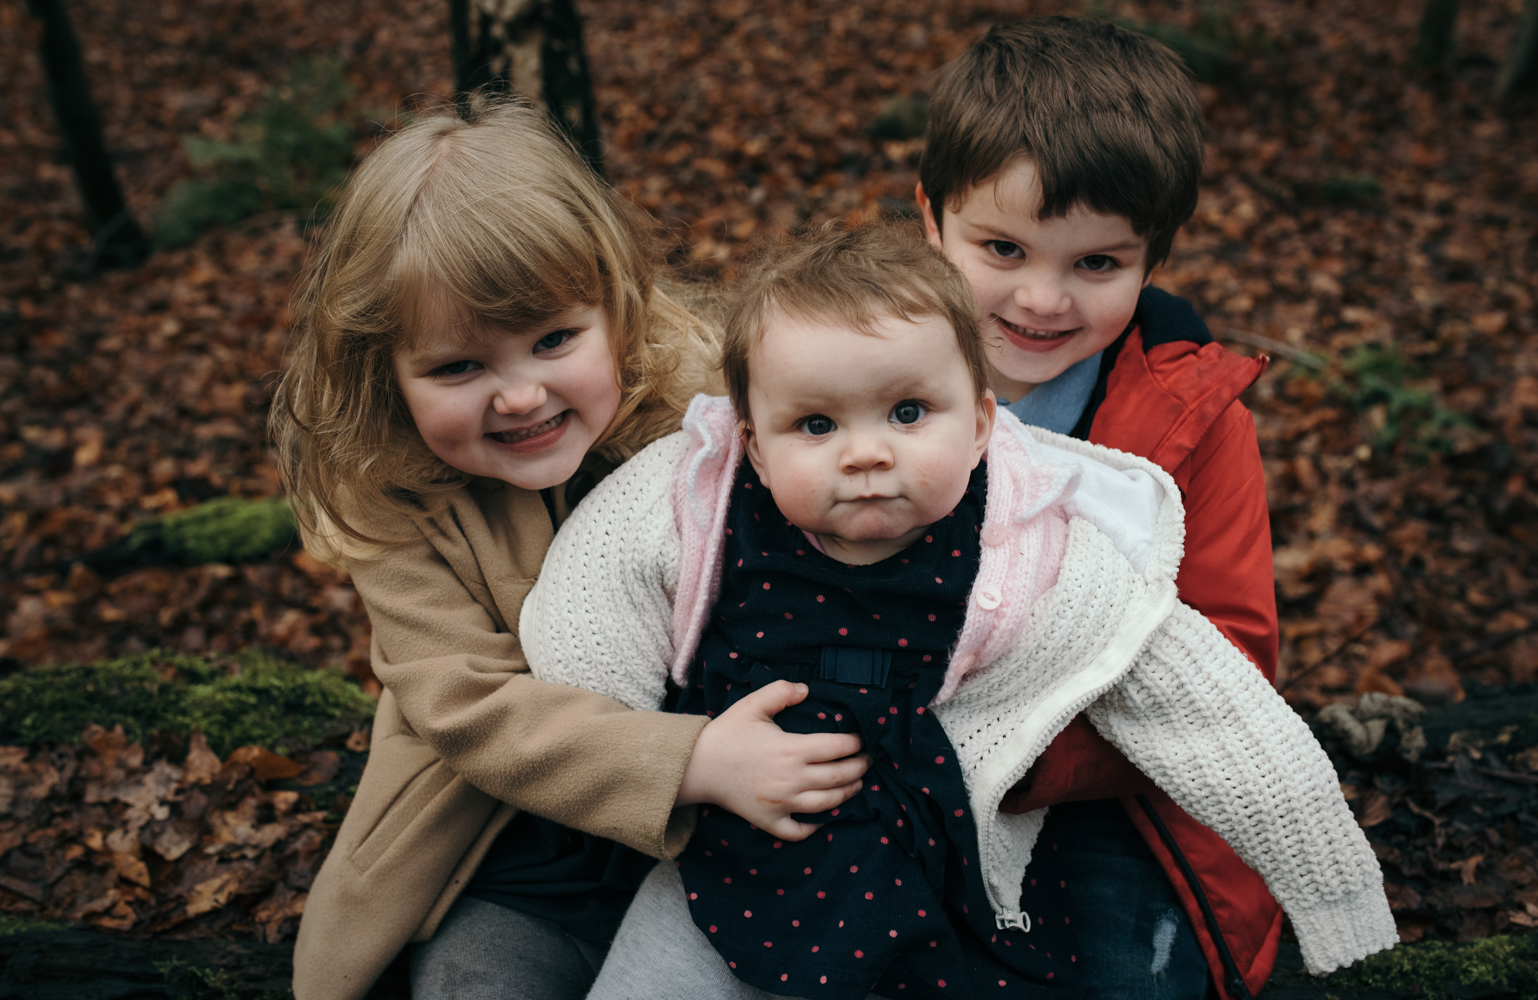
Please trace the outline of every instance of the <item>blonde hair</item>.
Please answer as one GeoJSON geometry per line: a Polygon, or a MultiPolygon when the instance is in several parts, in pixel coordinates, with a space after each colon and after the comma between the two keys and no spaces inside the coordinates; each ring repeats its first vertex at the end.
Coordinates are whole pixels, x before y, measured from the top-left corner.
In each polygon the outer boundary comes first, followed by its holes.
{"type": "Polygon", "coordinates": [[[844,226],[835,221],[763,250],[728,296],[723,323],[722,369],[737,416],[747,423],[751,356],[772,320],[783,317],[833,321],[861,333],[874,333],[876,319],[884,314],[912,321],[925,316],[939,316],[950,325],[979,399],[987,389],[989,369],[972,291],[967,281],[943,253],[928,243],[915,225],[886,223],[844,226]]]}
{"type": "Polygon", "coordinates": [[[527,330],[574,308],[598,305],[606,312],[621,399],[618,411],[591,451],[618,462],[678,426],[691,394],[703,384],[713,337],[681,304],[653,287],[657,269],[649,221],[591,172],[568,141],[554,131],[542,112],[523,102],[479,95],[461,115],[448,110],[417,120],[384,141],[353,174],[303,278],[298,301],[302,330],[288,369],[278,386],[270,424],[282,473],[309,550],[326,561],[372,554],[409,537],[408,525],[440,512],[451,493],[473,479],[437,458],[420,438],[394,379],[396,350],[427,335],[473,338],[495,329],[527,330]]]}

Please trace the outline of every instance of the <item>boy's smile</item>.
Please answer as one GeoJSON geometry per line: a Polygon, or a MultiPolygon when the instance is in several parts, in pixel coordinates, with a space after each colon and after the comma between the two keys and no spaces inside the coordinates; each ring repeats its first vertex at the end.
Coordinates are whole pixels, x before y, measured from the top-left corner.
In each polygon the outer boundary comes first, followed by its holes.
{"type": "Polygon", "coordinates": [[[948,514],[964,495],[971,472],[985,451],[993,425],[994,405],[991,393],[980,398],[949,323],[938,317],[921,317],[914,321],[878,316],[869,335],[834,323],[779,316],[770,321],[754,351],[748,397],[751,420],[744,432],[748,457],[782,514],[796,526],[815,535],[828,556],[853,564],[868,564],[887,558],[916,541],[926,527],[948,514]]]}
{"type": "Polygon", "coordinates": [[[1076,206],[1064,217],[1037,219],[1041,197],[1035,166],[1023,158],[967,193],[961,202],[944,208],[944,229],[936,225],[930,202],[920,185],[917,194],[928,239],[949,256],[969,281],[977,300],[993,372],[991,386],[1001,397],[1013,401],[1111,344],[1129,324],[1141,290],[1146,284],[1147,239],[1134,233],[1129,219],[1076,206]]]}

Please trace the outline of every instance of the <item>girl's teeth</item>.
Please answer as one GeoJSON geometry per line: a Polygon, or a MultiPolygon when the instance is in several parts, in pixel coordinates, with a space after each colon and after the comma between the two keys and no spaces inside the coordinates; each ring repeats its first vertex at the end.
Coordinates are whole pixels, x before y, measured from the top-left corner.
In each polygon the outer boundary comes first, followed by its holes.
{"type": "Polygon", "coordinates": [[[505,443],[514,443],[540,434],[549,431],[559,424],[564,414],[560,414],[536,426],[515,432],[499,432],[493,436],[505,443]]]}

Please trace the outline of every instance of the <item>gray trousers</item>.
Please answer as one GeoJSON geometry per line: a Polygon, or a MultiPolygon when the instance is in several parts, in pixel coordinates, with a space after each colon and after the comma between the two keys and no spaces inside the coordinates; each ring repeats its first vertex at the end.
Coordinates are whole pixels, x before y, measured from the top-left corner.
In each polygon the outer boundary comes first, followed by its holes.
{"type": "MultiPolygon", "coordinates": [[[[778,1000],[782,998],[740,982],[690,918],[681,877],[672,862],[660,862],[643,883],[623,921],[587,1000],[778,1000]]],[[[881,1000],[873,994],[866,1000],[881,1000]]]]}
{"type": "Polygon", "coordinates": [[[413,946],[410,958],[412,1000],[582,1000],[604,960],[606,945],[571,937],[553,923],[471,897],[462,896],[452,905],[431,941],[413,946]]]}

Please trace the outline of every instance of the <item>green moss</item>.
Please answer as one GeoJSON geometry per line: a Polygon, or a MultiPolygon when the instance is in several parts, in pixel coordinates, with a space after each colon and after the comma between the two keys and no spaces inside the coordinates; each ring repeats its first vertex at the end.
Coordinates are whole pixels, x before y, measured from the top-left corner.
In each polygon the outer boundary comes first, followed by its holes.
{"type": "Polygon", "coordinates": [[[126,539],[128,549],[137,554],[155,556],[165,561],[191,566],[219,562],[238,562],[258,558],[287,547],[296,539],[296,521],[287,500],[281,497],[256,500],[225,497],[139,524],[131,529],[126,539]]]}
{"type": "Polygon", "coordinates": [[[1480,987],[1506,990],[1525,1000],[1538,999],[1538,950],[1532,937],[1497,936],[1465,944],[1453,944],[1435,941],[1412,945],[1401,945],[1365,959],[1353,971],[1356,980],[1364,986],[1395,991],[1423,991],[1428,1000],[1444,996],[1444,991],[1480,987]]]}
{"type": "Polygon", "coordinates": [[[8,914],[0,913],[0,938],[35,931],[61,931],[70,929],[67,924],[8,914]]]}
{"type": "MultiPolygon", "coordinates": [[[[180,1000],[242,1000],[242,994],[251,992],[243,989],[227,970],[199,966],[174,958],[163,962],[159,961],[152,963],[172,990],[172,995],[180,1000]]],[[[264,991],[255,995],[255,1000],[291,1000],[292,992],[264,991]]]]}
{"type": "Polygon", "coordinates": [[[1340,377],[1330,379],[1330,392],[1366,420],[1371,430],[1374,448],[1387,449],[1400,444],[1408,457],[1419,463],[1433,452],[1446,453],[1455,448],[1454,431],[1475,426],[1467,417],[1440,405],[1427,383],[1424,373],[1401,353],[1395,344],[1360,344],[1340,362],[1340,377]]]}
{"type": "Polygon", "coordinates": [[[925,97],[899,96],[890,99],[884,104],[869,131],[872,137],[878,139],[904,141],[922,137],[925,131],[929,101],[925,97]]]}
{"type": "Polygon", "coordinates": [[[41,744],[77,742],[85,726],[93,722],[108,728],[121,724],[130,740],[140,741],[159,729],[186,735],[195,729],[204,732],[212,749],[222,756],[241,745],[271,746],[285,740],[318,741],[344,725],[371,717],[376,703],[336,669],[315,670],[248,651],[226,662],[156,652],[89,664],[51,665],[24,671],[0,680],[0,703],[7,707],[0,719],[0,743],[41,744]]]}
{"type": "Polygon", "coordinates": [[[1330,204],[1353,205],[1369,205],[1381,200],[1384,194],[1384,190],[1380,182],[1370,175],[1350,173],[1336,173],[1329,177],[1319,185],[1319,194],[1322,200],[1330,204]]]}
{"type": "Polygon", "coordinates": [[[199,177],[179,182],[165,195],[155,226],[154,240],[158,250],[186,245],[211,226],[228,225],[264,211],[299,211],[323,220],[333,191],[344,179],[353,161],[353,129],[344,110],[354,92],[338,62],[300,62],[292,67],[281,86],[269,91],[261,107],[237,123],[235,141],[227,142],[193,135],[184,138],[184,148],[199,177]]]}

